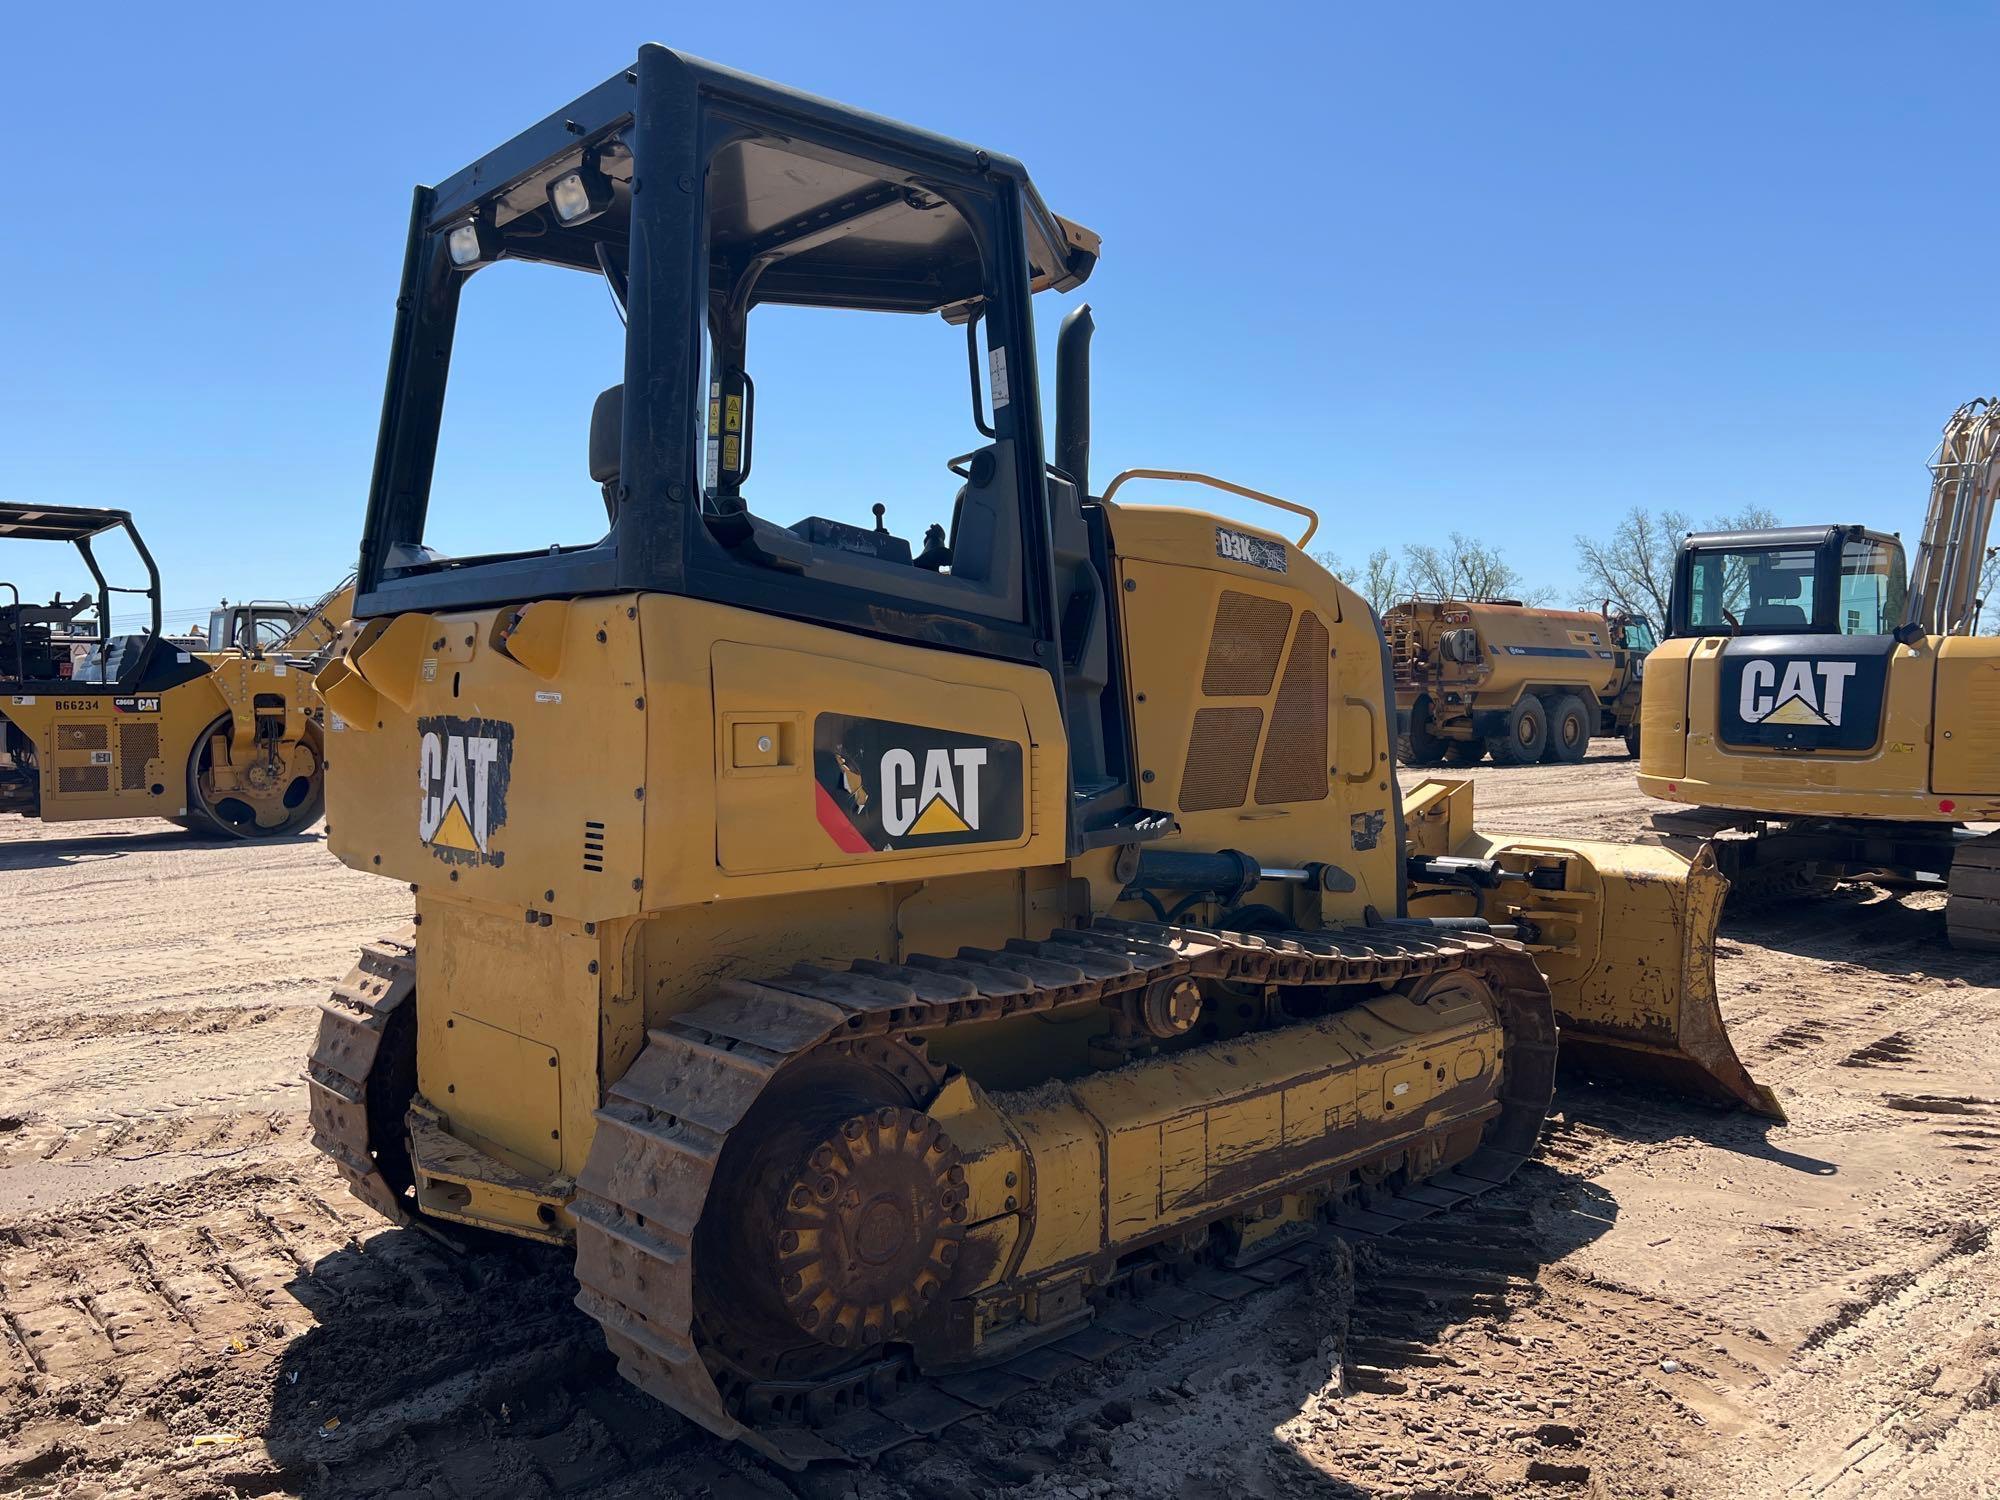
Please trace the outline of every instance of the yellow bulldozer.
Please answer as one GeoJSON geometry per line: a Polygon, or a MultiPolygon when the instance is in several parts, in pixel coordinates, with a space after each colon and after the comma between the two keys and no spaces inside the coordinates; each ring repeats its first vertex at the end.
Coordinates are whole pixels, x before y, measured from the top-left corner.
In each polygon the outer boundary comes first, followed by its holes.
{"type": "Polygon", "coordinates": [[[1691,535],[1678,554],[1666,640],[1649,660],[1643,693],[1640,786],[1648,794],[1689,808],[1654,819],[1667,840],[1685,849],[1705,844],[1734,886],[1747,893],[1810,894],[1842,879],[1874,879],[1898,888],[1945,884],[1948,938],[1958,948],[2000,951],[2000,835],[1967,826],[2000,820],[2000,638],[1977,634],[1989,533],[2000,486],[2000,401],[1985,397],[1962,405],[1949,420],[1933,460],[1930,504],[1912,573],[1898,537],[1853,524],[1691,535]]]}
{"type": "Polygon", "coordinates": [[[1511,600],[1417,596],[1391,606],[1381,618],[1394,672],[1401,760],[1407,764],[1471,766],[1490,755],[1497,764],[1578,763],[1595,737],[1620,737],[1631,755],[1638,754],[1641,683],[1645,658],[1657,641],[1651,622],[1634,614],[1550,609],[1511,600]]]}
{"type": "Polygon", "coordinates": [[[415,199],[351,629],[317,682],[328,704],[330,846],[346,864],[412,885],[417,926],[370,946],[327,1003],[308,1072],[314,1135],[358,1196],[395,1221],[474,1226],[560,1247],[625,1376],[699,1423],[788,1464],[867,1458],[1294,1271],[1317,1234],[1387,1230],[1482,1194],[1525,1160],[1550,1104],[1557,1040],[1654,1079],[1775,1113],[1727,1047],[1712,990],[1717,874],[1668,850],[1479,834],[1465,782],[1397,792],[1387,658],[1371,613],[1296,537],[1195,510],[1112,501],[1129,484],[1204,477],[1136,470],[1091,488],[1087,306],[1062,324],[1053,443],[1045,447],[1031,298],[1082,284],[1100,254],[1097,236],[1048,210],[1018,161],[648,45],[630,67],[415,199]],[[585,541],[458,557],[425,543],[432,474],[462,295],[500,260],[602,277],[625,324],[623,361],[591,408],[585,541]],[[814,514],[781,526],[753,504],[752,464],[786,433],[757,423],[753,341],[816,329],[830,370],[862,314],[940,315],[943,366],[965,385],[968,430],[924,542],[814,514]]]}
{"type": "Polygon", "coordinates": [[[65,601],[59,590],[48,603],[26,603],[15,583],[0,586],[0,811],[51,822],[138,817],[162,818],[198,832],[245,838],[278,836],[307,827],[320,816],[323,794],[320,705],[311,680],[345,619],[347,591],[338,589],[310,609],[269,605],[217,610],[207,650],[162,634],[159,572],[129,513],[122,510],[0,503],[0,541],[67,544],[93,586],[65,601]],[[117,595],[144,600],[148,612],[140,630],[114,634],[112,604],[117,595]]]}

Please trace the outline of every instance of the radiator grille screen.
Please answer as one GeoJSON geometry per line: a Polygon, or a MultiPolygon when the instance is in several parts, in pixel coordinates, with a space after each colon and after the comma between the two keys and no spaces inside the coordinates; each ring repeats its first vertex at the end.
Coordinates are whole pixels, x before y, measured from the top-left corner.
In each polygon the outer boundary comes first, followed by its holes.
{"type": "Polygon", "coordinates": [[[1263,709],[1254,707],[1206,708],[1196,711],[1180,788],[1179,809],[1184,812],[1240,807],[1246,800],[1263,720],[1263,709]]]}
{"type": "Polygon", "coordinates": [[[73,794],[103,793],[109,790],[109,766],[63,766],[57,768],[57,783],[59,792],[73,794]]]}
{"type": "Polygon", "coordinates": [[[1261,805],[1324,799],[1329,794],[1328,729],[1329,656],[1330,633],[1311,611],[1302,614],[1272,714],[1271,728],[1257,777],[1256,799],[1261,805]]]}
{"type": "Polygon", "coordinates": [[[147,785],[147,763],[160,755],[159,727],[155,722],[121,724],[120,729],[120,784],[122,789],[136,789],[147,785]]]}
{"type": "Polygon", "coordinates": [[[65,723],[57,726],[57,748],[63,750],[101,750],[108,747],[107,726],[101,723],[65,723]]]}
{"type": "Polygon", "coordinates": [[[1291,606],[1283,601],[1226,590],[1220,597],[1202,683],[1202,694],[1211,697],[1244,696],[1262,697],[1270,692],[1291,620],[1291,606]]]}

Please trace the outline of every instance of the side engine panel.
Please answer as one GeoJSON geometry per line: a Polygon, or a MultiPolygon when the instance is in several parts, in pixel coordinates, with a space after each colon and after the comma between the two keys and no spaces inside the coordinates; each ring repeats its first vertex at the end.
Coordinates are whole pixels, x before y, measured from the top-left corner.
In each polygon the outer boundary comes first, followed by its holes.
{"type": "Polygon", "coordinates": [[[1329,918],[1372,904],[1387,913],[1397,910],[1400,882],[1396,798],[1389,757],[1394,707],[1387,701],[1381,639],[1366,607],[1313,560],[1280,540],[1195,511],[1111,506],[1141,801],[1177,816],[1182,832],[1162,845],[1204,850],[1243,848],[1268,865],[1329,861],[1355,878],[1354,891],[1329,898],[1329,918]],[[1233,535],[1247,535],[1257,547],[1230,544],[1233,535]]]}

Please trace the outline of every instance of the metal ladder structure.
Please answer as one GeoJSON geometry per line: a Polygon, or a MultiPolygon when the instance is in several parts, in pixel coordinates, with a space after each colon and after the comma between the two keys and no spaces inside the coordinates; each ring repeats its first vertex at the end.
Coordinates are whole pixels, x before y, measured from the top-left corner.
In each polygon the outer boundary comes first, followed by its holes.
{"type": "Polygon", "coordinates": [[[1947,422],[1930,466],[1933,482],[1925,524],[1912,571],[1904,621],[1932,637],[1975,633],[1983,604],[1979,594],[1994,511],[2000,500],[2000,398],[1976,398],[1960,406],[1947,422]]]}

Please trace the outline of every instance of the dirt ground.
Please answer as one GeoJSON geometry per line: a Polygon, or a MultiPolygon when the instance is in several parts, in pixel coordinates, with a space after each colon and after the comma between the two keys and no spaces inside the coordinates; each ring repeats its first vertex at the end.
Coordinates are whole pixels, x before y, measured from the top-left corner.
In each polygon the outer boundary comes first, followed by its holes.
{"type": "MultiPolygon", "coordinates": [[[[2000,1497],[2000,963],[1949,952],[1938,898],[1859,890],[1726,923],[1719,970],[1725,1009],[1745,1060],[1791,1113],[1785,1126],[1568,1080],[1536,1161],[1480,1205],[1351,1252],[1336,1247],[1291,1281],[1241,1297],[1172,1342],[1131,1344],[934,1441],[891,1451],[875,1468],[785,1476],[696,1432],[624,1386],[580,1312],[563,1254],[529,1247],[459,1253],[372,1220],[305,1143],[302,1066],[323,994],[363,941],[407,919],[404,887],[341,869],[315,834],[268,847],[223,847],[131,824],[46,829],[9,818],[0,834],[0,1368],[0,1493],[90,1496],[752,1496],[1493,1496],[2000,1497]]],[[[1478,771],[1482,826],[1629,838],[1647,823],[1627,762],[1608,740],[1584,767],[1478,771]]]]}

